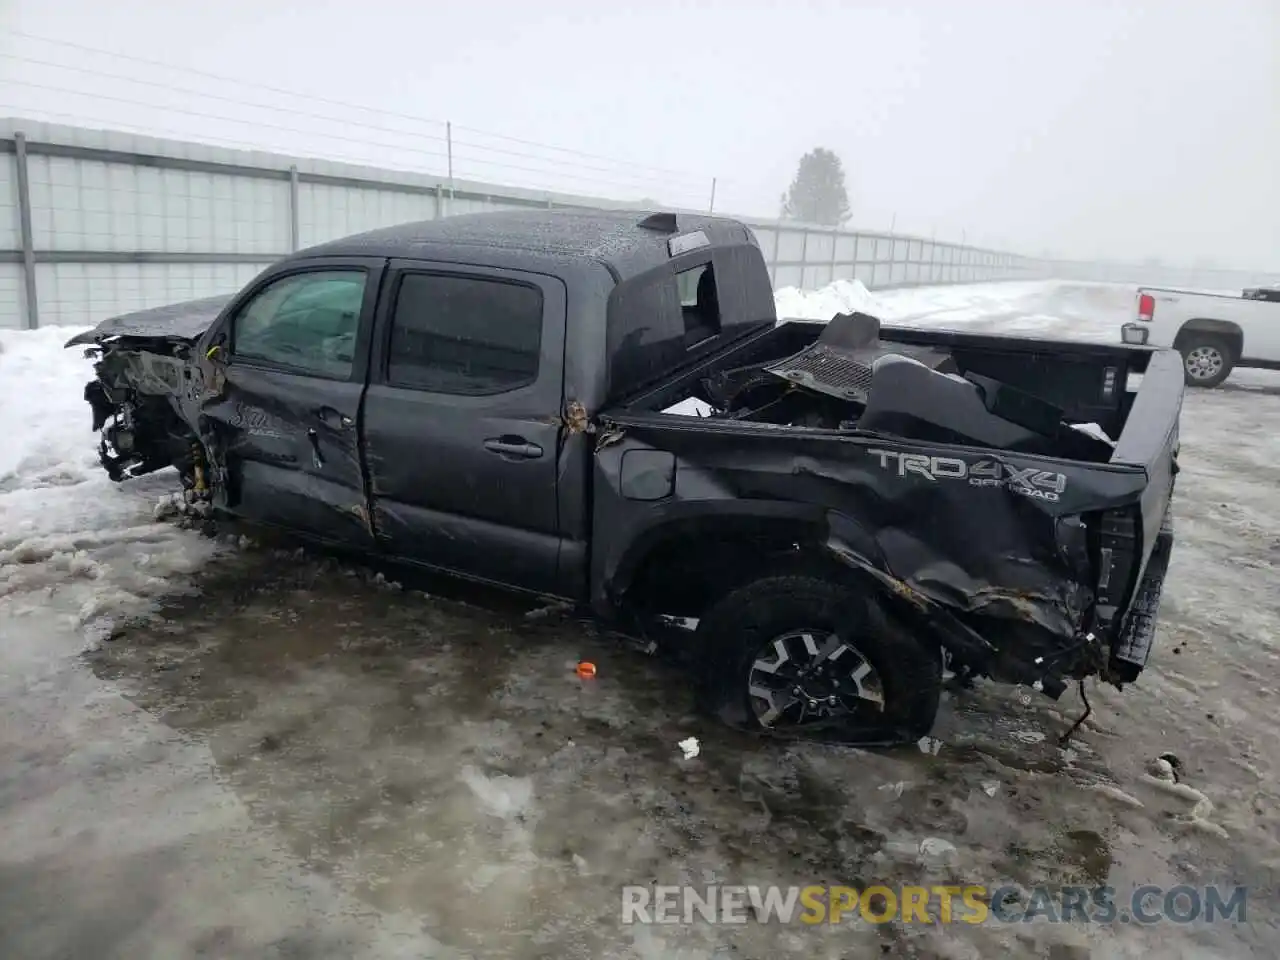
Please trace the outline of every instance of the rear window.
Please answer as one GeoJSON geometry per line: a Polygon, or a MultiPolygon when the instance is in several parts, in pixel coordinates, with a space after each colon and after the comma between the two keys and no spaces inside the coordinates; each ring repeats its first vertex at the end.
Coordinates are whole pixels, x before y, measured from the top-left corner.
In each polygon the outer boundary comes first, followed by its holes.
{"type": "Polygon", "coordinates": [[[619,400],[720,348],[724,342],[749,330],[776,323],[776,311],[768,270],[759,247],[746,244],[717,246],[714,251],[686,254],[646,273],[625,280],[612,291],[608,310],[609,400],[619,400]]]}
{"type": "Polygon", "coordinates": [[[610,379],[609,394],[612,399],[622,397],[661,377],[713,347],[723,328],[720,296],[715,267],[710,261],[678,270],[657,271],[620,285],[615,292],[610,309],[609,333],[610,379]]]}
{"type": "Polygon", "coordinates": [[[674,275],[670,273],[654,273],[618,285],[611,298],[608,325],[609,397],[617,398],[630,393],[642,385],[670,371],[686,357],[680,298],[674,275]]]}
{"type": "Polygon", "coordinates": [[[687,349],[721,333],[721,318],[715,272],[712,263],[705,263],[676,274],[677,289],[680,297],[685,343],[687,349]]]}
{"type": "Polygon", "coordinates": [[[484,277],[434,274],[405,274],[399,284],[392,320],[386,379],[391,384],[435,392],[466,395],[485,395],[511,391],[535,383],[539,368],[543,313],[543,294],[534,286],[484,277]]]}

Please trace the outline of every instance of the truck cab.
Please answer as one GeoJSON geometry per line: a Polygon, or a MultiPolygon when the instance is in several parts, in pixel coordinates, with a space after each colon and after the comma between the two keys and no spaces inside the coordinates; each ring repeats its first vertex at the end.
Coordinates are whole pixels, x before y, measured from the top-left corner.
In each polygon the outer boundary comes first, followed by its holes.
{"type": "MultiPolygon", "coordinates": [[[[198,303],[208,315],[199,336],[153,337],[170,356],[168,376],[185,378],[170,436],[196,423],[209,468],[215,507],[254,522],[283,527],[342,547],[386,552],[433,568],[517,589],[585,600],[588,596],[590,447],[584,428],[607,403],[716,352],[730,341],[776,322],[767,269],[750,230],[728,219],[664,214],[523,211],[408,224],[323,244],[278,261],[229,300],[198,303]]],[[[165,317],[185,312],[163,307],[107,322],[77,342],[163,331],[165,317]]],[[[145,430],[127,433],[134,469],[173,460],[170,450],[148,455],[145,430]]],[[[167,365],[152,352],[135,359],[155,371],[167,365]]],[[[180,439],[172,444],[181,462],[190,444],[180,439]]]]}

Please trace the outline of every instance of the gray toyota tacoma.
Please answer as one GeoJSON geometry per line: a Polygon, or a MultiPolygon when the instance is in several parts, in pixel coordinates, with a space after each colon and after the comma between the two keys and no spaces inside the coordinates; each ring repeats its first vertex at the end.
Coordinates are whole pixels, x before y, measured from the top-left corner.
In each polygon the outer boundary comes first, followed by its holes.
{"type": "Polygon", "coordinates": [[[86,392],[105,467],[116,481],[175,466],[193,508],[280,528],[315,542],[578,604],[631,636],[676,638],[689,656],[705,706],[728,723],[766,733],[878,745],[917,739],[932,727],[945,673],[1032,685],[1057,698],[1069,682],[1095,676],[1120,686],[1137,678],[1148,658],[1172,537],[1169,523],[1184,385],[1178,354],[1152,348],[889,328],[863,314],[838,315],[830,323],[778,322],[767,267],[751,230],[733,219],[654,213],[528,211],[462,216],[383,229],[316,246],[277,261],[235,295],[120,315],[71,340],[98,360],[86,392]]]}

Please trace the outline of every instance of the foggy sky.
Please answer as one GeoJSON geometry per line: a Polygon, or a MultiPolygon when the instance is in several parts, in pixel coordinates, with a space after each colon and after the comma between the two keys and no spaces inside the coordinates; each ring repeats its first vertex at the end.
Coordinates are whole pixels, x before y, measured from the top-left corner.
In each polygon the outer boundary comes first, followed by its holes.
{"type": "Polygon", "coordinates": [[[837,151],[846,165],[855,227],[907,231],[1035,254],[1199,262],[1280,272],[1280,0],[888,0],[884,2],[601,0],[292,2],[285,0],[0,0],[0,114],[110,126],[443,173],[443,127],[407,118],[453,120],[457,175],[526,186],[705,207],[716,176],[716,211],[774,217],[801,153],[819,144],[837,151]],[[240,85],[42,42],[15,31],[238,78],[240,85]],[[341,101],[378,108],[376,115],[323,101],[341,101]],[[322,99],[301,99],[261,88],[265,85],[322,99]]]}

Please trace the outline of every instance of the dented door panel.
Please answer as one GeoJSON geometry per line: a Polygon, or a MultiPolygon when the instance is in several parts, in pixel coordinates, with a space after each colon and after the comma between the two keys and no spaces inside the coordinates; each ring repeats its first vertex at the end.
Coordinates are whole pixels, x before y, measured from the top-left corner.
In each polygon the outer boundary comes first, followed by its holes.
{"type": "Polygon", "coordinates": [[[327,542],[364,549],[373,547],[359,435],[362,400],[366,385],[369,336],[385,261],[374,258],[323,259],[264,273],[203,336],[196,353],[204,386],[194,418],[214,475],[215,505],[251,521],[278,526],[327,542]],[[249,353],[247,336],[237,341],[237,324],[271,296],[281,300],[272,316],[287,318],[279,349],[249,353]],[[350,296],[334,280],[363,276],[363,287],[350,296]],[[299,278],[313,281],[280,298],[274,291],[299,278]],[[317,353],[298,352],[316,330],[322,335],[317,353]]]}
{"type": "Polygon", "coordinates": [[[368,530],[367,511],[356,427],[363,383],[340,382],[234,364],[227,367],[222,397],[204,406],[202,418],[226,472],[225,483],[215,487],[221,506],[248,520],[280,526],[339,544],[373,546],[368,530]]]}

